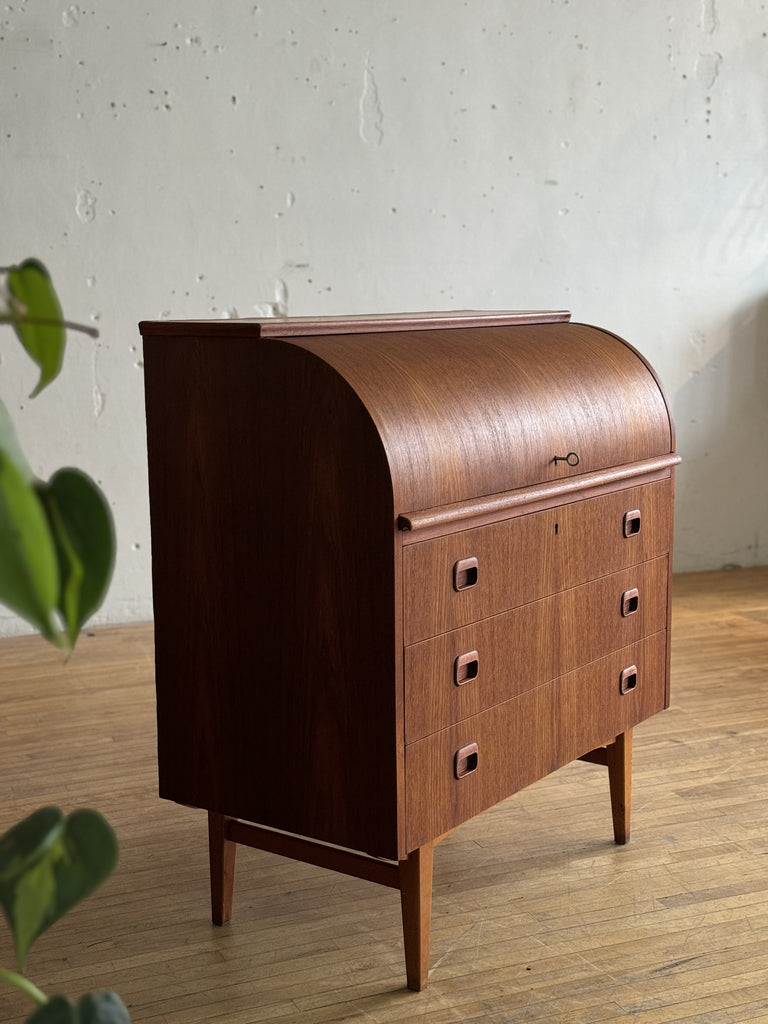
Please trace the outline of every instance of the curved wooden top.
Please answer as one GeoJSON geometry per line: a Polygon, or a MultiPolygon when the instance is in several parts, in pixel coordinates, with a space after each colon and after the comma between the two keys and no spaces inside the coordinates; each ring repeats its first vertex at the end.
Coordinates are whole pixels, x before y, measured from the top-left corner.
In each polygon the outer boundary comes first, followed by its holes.
{"type": "Polygon", "coordinates": [[[416,333],[399,331],[284,338],[284,342],[309,350],[335,369],[352,387],[368,410],[382,440],[390,466],[396,511],[401,514],[597,472],[603,469],[651,460],[673,452],[672,424],[664,397],[653,371],[631,346],[604,330],[580,324],[553,322],[518,325],[440,328],[416,333]],[[577,452],[578,467],[553,459],[577,452]]]}
{"type": "MultiPolygon", "coordinates": [[[[293,371],[286,371],[296,384],[277,399],[265,378],[267,345],[300,349],[336,372],[362,402],[382,441],[390,469],[395,515],[414,523],[441,517],[461,518],[476,512],[455,506],[485,498],[506,505],[527,499],[520,491],[533,487],[557,494],[592,485],[601,473],[611,472],[611,479],[623,478],[674,452],[673,424],[661,386],[651,366],[629,344],[606,330],[570,322],[567,311],[531,312],[509,311],[412,314],[365,317],[143,322],[140,326],[146,340],[189,343],[194,339],[211,348],[208,358],[221,360],[219,346],[229,342],[254,346],[249,372],[254,372],[253,401],[268,404],[278,418],[291,414],[290,402],[304,404],[308,399],[293,371]],[[574,451],[579,465],[557,460],[574,451]]],[[[301,372],[313,377],[311,358],[301,372]]],[[[358,459],[353,443],[347,455],[358,459]]]]}

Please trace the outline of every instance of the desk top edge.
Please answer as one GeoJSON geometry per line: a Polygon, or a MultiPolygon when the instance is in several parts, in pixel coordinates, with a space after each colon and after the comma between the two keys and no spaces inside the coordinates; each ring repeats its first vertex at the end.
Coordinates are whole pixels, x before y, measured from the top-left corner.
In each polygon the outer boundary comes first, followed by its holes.
{"type": "Polygon", "coordinates": [[[138,326],[143,336],[175,335],[191,333],[206,334],[248,330],[263,338],[296,337],[319,335],[372,333],[391,331],[408,331],[531,324],[561,323],[570,321],[571,314],[568,310],[526,311],[463,311],[337,316],[250,318],[246,319],[170,320],[142,321],[138,326]]]}

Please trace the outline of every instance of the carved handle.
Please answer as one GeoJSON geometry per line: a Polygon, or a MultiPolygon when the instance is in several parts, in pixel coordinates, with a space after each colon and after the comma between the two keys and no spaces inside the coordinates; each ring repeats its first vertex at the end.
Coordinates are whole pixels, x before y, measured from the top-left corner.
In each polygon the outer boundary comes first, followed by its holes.
{"type": "Polygon", "coordinates": [[[455,563],[453,569],[453,583],[455,591],[461,591],[466,590],[476,585],[478,581],[478,561],[476,557],[469,557],[460,560],[455,563]]]}
{"type": "Polygon", "coordinates": [[[475,771],[478,766],[478,747],[477,743],[472,743],[456,751],[454,762],[454,773],[457,780],[465,777],[475,771]]]}
{"type": "Polygon", "coordinates": [[[628,538],[639,534],[641,527],[641,514],[640,510],[636,509],[625,513],[623,521],[623,536],[628,538]]]}
{"type": "Polygon", "coordinates": [[[479,656],[478,651],[474,650],[465,653],[457,657],[454,662],[454,682],[456,686],[461,686],[472,680],[477,678],[479,671],[479,656]]]}
{"type": "Polygon", "coordinates": [[[638,675],[636,665],[632,665],[621,672],[619,686],[621,695],[625,695],[635,689],[638,683],[638,675]]]}

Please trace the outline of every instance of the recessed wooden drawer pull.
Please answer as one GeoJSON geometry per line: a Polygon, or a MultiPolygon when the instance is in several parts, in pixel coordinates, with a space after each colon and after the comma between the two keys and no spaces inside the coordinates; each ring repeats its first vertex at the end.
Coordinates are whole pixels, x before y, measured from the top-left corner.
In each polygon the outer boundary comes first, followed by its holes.
{"type": "Polygon", "coordinates": [[[637,665],[632,665],[621,672],[620,679],[620,692],[623,696],[636,688],[638,682],[637,665]]]}
{"type": "Polygon", "coordinates": [[[460,779],[470,774],[476,770],[478,766],[478,747],[477,743],[472,743],[456,751],[454,762],[454,772],[456,779],[460,779]]]}
{"type": "Polygon", "coordinates": [[[624,592],[621,599],[621,611],[622,617],[627,617],[637,612],[639,608],[639,592],[637,588],[632,589],[624,592]]]}
{"type": "Polygon", "coordinates": [[[478,561],[476,557],[470,557],[459,560],[455,563],[453,569],[453,583],[455,591],[462,591],[470,588],[476,585],[478,581],[478,561]]]}
{"type": "Polygon", "coordinates": [[[477,651],[473,650],[457,657],[454,662],[454,681],[455,685],[460,686],[468,682],[477,678],[479,671],[479,656],[477,651]]]}
{"type": "Polygon", "coordinates": [[[636,509],[625,513],[623,521],[623,535],[628,538],[636,535],[640,532],[641,526],[641,514],[640,510],[636,509]]]}

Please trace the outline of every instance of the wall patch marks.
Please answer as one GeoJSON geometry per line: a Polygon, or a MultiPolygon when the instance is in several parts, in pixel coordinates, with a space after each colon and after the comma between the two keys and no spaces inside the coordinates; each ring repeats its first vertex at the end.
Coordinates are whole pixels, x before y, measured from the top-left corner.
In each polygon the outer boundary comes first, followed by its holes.
{"type": "Polygon", "coordinates": [[[95,219],[96,213],[96,198],[88,189],[82,189],[77,192],[75,210],[77,216],[80,221],[84,223],[90,223],[95,219]]]}
{"type": "Polygon", "coordinates": [[[702,86],[708,90],[712,89],[720,73],[720,69],[722,61],[722,55],[716,52],[712,53],[700,54],[696,62],[696,75],[697,79],[702,86]]]}

